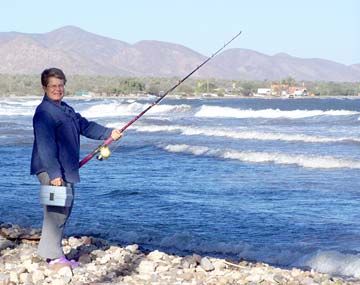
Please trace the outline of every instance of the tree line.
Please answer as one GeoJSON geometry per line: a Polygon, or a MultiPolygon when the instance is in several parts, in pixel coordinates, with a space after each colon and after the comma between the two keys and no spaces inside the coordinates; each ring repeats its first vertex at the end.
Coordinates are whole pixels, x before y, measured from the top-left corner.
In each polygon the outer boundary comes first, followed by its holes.
{"type": "MultiPolygon", "coordinates": [[[[133,94],[149,94],[160,95],[167,90],[176,84],[182,78],[127,77],[104,76],[69,75],[66,87],[66,95],[73,95],[80,91],[86,92],[90,92],[105,96],[117,96],[133,94]]],[[[258,88],[270,88],[271,84],[276,82],[267,80],[261,81],[252,81],[213,79],[201,79],[193,77],[181,84],[173,93],[187,96],[191,96],[208,93],[223,96],[226,94],[247,96],[252,93],[256,93],[258,88]]],[[[289,76],[276,83],[288,84],[290,86],[306,86],[309,94],[313,93],[322,96],[353,96],[360,95],[360,82],[324,82],[320,81],[302,82],[298,82],[289,76]]],[[[43,95],[39,75],[16,75],[0,74],[0,96],[13,95],[17,96],[36,95],[43,95]]]]}

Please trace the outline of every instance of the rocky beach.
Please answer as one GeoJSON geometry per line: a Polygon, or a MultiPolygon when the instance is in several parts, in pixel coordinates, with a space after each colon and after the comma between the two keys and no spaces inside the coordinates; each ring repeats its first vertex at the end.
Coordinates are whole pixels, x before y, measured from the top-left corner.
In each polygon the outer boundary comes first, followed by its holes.
{"type": "Polygon", "coordinates": [[[157,284],[211,284],[215,285],[228,284],[260,284],[264,285],[277,284],[300,285],[327,284],[360,284],[360,280],[346,280],[342,278],[316,272],[303,270],[297,268],[285,269],[275,267],[260,262],[254,263],[243,260],[233,261],[206,256],[201,256],[195,253],[185,256],[180,256],[169,254],[156,250],[150,251],[142,248],[136,244],[124,246],[113,244],[105,240],[89,236],[68,237],[63,240],[63,247],[68,259],[78,260],[80,267],[72,268],[64,264],[49,265],[36,254],[37,244],[41,233],[39,229],[26,229],[15,225],[1,224],[0,235],[0,284],[8,285],[17,284],[37,285],[48,284],[60,285],[65,284],[122,284],[126,285],[157,284]]]}

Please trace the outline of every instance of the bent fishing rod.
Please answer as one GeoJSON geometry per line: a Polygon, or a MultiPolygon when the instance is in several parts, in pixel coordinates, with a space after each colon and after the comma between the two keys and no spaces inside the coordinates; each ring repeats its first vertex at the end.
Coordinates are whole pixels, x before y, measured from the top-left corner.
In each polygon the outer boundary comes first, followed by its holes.
{"type": "MultiPolygon", "coordinates": [[[[221,51],[239,36],[243,32],[241,31],[235,35],[235,36],[209,57],[183,78],[176,84],[168,90],[160,97],[125,125],[120,131],[122,133],[130,126],[140,118],[148,111],[153,107],[161,102],[167,95],[173,91],[193,74],[213,58],[221,51]]],[[[84,165],[95,156],[99,153],[97,159],[101,160],[110,156],[110,150],[108,146],[113,140],[111,136],[107,139],[99,146],[90,153],[79,162],[79,166],[80,168],[84,165]]]]}

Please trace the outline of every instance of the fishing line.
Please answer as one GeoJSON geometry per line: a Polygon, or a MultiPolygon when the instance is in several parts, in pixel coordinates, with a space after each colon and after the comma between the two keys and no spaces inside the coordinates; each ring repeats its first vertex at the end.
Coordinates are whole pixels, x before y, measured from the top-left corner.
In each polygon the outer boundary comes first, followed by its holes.
{"type": "MultiPolygon", "coordinates": [[[[214,57],[227,46],[239,36],[243,32],[241,31],[230,40],[204,61],[188,74],[172,87],[168,90],[160,97],[149,106],[136,116],[123,127],[120,131],[122,133],[131,125],[141,117],[148,111],[153,107],[161,102],[165,97],[167,95],[173,91],[194,73],[198,70],[214,57]]],[[[111,152],[108,145],[114,141],[111,136],[104,141],[104,142],[85,157],[79,162],[79,169],[95,156],[98,154],[97,159],[101,160],[109,157],[111,152]]]]}

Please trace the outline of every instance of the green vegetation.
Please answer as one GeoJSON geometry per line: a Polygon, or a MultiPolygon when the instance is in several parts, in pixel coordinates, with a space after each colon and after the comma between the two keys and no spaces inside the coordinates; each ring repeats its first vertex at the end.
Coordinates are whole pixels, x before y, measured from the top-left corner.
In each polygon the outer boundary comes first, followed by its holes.
{"type": "MultiPolygon", "coordinates": [[[[182,78],[161,78],[139,77],[82,76],[78,75],[68,76],[68,81],[66,87],[66,95],[73,95],[81,91],[92,92],[98,95],[107,96],[119,96],[133,94],[161,94],[176,84],[182,78]]],[[[221,97],[226,94],[247,96],[250,93],[256,93],[258,88],[269,88],[274,81],[242,81],[215,79],[199,79],[194,77],[188,79],[177,88],[173,93],[185,96],[193,96],[203,94],[216,94],[221,97]]],[[[11,95],[19,96],[34,95],[42,95],[43,93],[40,82],[40,75],[14,75],[0,74],[0,95],[4,96],[11,95]]],[[[280,83],[292,86],[306,86],[309,94],[315,94],[323,96],[352,96],[360,94],[360,82],[353,83],[327,82],[296,82],[293,78],[289,77],[280,80],[280,83]]]]}
{"type": "Polygon", "coordinates": [[[308,88],[312,93],[318,94],[325,96],[339,95],[348,96],[355,96],[360,95],[360,82],[354,83],[347,83],[327,82],[310,82],[308,88]]]}

